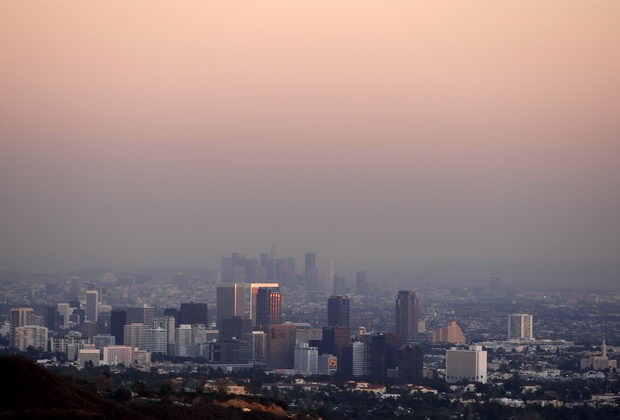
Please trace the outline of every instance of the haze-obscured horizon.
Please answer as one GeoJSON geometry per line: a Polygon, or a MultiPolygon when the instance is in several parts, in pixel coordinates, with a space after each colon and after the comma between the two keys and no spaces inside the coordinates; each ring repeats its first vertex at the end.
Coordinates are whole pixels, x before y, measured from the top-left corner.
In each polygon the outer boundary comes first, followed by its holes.
{"type": "MultiPolygon", "coordinates": [[[[575,265],[583,265],[584,280],[614,285],[620,260],[620,25],[620,2],[609,0],[422,2],[401,1],[279,2],[184,1],[41,2],[9,0],[0,4],[0,269],[64,271],[91,266],[130,268],[174,266],[218,268],[220,256],[238,250],[254,256],[276,242],[281,254],[301,257],[306,250],[335,261],[337,270],[404,272],[424,267],[499,261],[551,265],[573,277],[575,265]]],[[[562,274],[548,277],[561,284],[562,274]]]]}

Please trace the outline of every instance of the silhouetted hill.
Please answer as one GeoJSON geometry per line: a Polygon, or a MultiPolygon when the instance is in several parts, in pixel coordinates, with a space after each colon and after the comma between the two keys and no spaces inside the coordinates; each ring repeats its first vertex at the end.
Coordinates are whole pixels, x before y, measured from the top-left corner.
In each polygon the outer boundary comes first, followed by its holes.
{"type": "Polygon", "coordinates": [[[234,420],[263,419],[276,420],[285,417],[287,412],[274,401],[260,402],[258,397],[231,396],[219,401],[206,398],[196,406],[174,405],[172,401],[152,402],[141,399],[129,401],[127,406],[84,389],[78,385],[56,375],[27,358],[20,356],[0,356],[0,370],[4,379],[0,384],[0,420],[12,419],[82,419],[87,420],[128,419],[138,420],[173,419],[219,419],[234,420]]]}
{"type": "Polygon", "coordinates": [[[0,382],[0,393],[3,402],[0,407],[0,418],[5,419],[19,418],[46,419],[145,419],[148,418],[113,401],[82,389],[76,385],[55,375],[26,358],[19,356],[2,356],[0,360],[0,371],[5,379],[0,382]]]}

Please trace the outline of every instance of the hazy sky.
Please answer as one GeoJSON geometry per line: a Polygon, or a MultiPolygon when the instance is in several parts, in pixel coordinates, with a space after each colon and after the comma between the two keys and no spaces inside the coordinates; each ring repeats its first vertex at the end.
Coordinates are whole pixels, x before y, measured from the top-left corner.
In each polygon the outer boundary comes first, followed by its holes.
{"type": "Polygon", "coordinates": [[[93,265],[123,268],[173,265],[216,268],[221,254],[237,250],[254,254],[276,242],[283,254],[301,255],[306,249],[336,260],[336,269],[405,269],[419,264],[500,259],[519,261],[620,261],[620,0],[416,1],[412,0],[246,1],[62,1],[2,0],[0,4],[0,269],[63,270],[93,265]]]}

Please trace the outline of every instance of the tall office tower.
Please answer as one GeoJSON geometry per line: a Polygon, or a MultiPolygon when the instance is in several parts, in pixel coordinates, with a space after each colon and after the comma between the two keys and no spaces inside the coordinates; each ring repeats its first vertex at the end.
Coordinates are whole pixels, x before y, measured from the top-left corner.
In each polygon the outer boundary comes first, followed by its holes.
{"type": "Polygon", "coordinates": [[[350,328],[345,326],[330,326],[328,327],[323,327],[323,338],[319,345],[319,350],[321,354],[332,354],[338,357],[338,371],[341,372],[351,374],[352,370],[352,348],[350,328]]]}
{"type": "Polygon", "coordinates": [[[470,346],[468,350],[447,350],[446,355],[446,382],[453,383],[463,380],[477,382],[486,383],[487,379],[487,352],[482,350],[482,346],[470,346]]]}
{"type": "Polygon", "coordinates": [[[222,282],[227,283],[232,282],[232,268],[233,266],[231,257],[223,256],[221,258],[221,265],[220,269],[221,277],[222,282]]]}
{"type": "Polygon", "coordinates": [[[396,333],[404,343],[416,339],[418,332],[418,317],[419,311],[416,293],[412,291],[399,291],[396,300],[396,333]]]}
{"type": "Polygon", "coordinates": [[[252,282],[259,282],[260,265],[258,259],[247,259],[245,267],[245,279],[241,281],[252,282]]]}
{"type": "Polygon", "coordinates": [[[367,345],[361,341],[357,341],[352,343],[352,376],[365,376],[368,374],[367,345]]]}
{"type": "Polygon", "coordinates": [[[258,289],[256,299],[256,319],[255,326],[262,329],[267,329],[269,325],[277,324],[281,324],[281,295],[278,288],[262,287],[258,289]]]}
{"type": "Polygon", "coordinates": [[[45,311],[45,325],[48,329],[49,331],[53,331],[57,329],[59,325],[58,322],[58,311],[56,306],[46,306],[45,311]]]}
{"type": "Polygon", "coordinates": [[[369,294],[369,287],[367,279],[367,275],[366,271],[358,271],[356,274],[356,281],[355,285],[356,291],[356,295],[363,296],[365,296],[369,294]]]}
{"type": "Polygon", "coordinates": [[[96,334],[96,323],[95,323],[91,321],[84,321],[81,325],[81,326],[80,330],[83,338],[89,339],[95,336],[96,334]]]}
{"type": "Polygon", "coordinates": [[[71,286],[71,298],[78,300],[81,286],[81,279],[78,277],[73,277],[70,282],[71,286]]]}
{"type": "Polygon", "coordinates": [[[262,331],[252,331],[252,332],[245,334],[243,339],[249,344],[250,358],[255,364],[262,364],[265,362],[266,346],[266,334],[262,331]]]}
{"type": "Polygon", "coordinates": [[[348,290],[346,278],[342,276],[336,275],[334,276],[333,285],[333,294],[336,295],[343,295],[347,294],[349,290],[348,290]]]}
{"type": "Polygon", "coordinates": [[[281,324],[279,325],[269,325],[267,335],[267,352],[266,356],[267,360],[267,367],[271,369],[292,369],[294,365],[295,325],[281,324]]]}
{"type": "Polygon", "coordinates": [[[318,359],[319,355],[317,347],[310,347],[306,344],[297,344],[294,349],[294,368],[296,371],[300,371],[304,374],[318,374],[318,359]]]}
{"type": "Polygon", "coordinates": [[[11,345],[16,346],[15,335],[15,329],[19,327],[34,325],[35,323],[35,316],[34,309],[30,308],[14,308],[10,310],[9,322],[10,320],[10,339],[11,345]]]}
{"type": "Polygon", "coordinates": [[[387,369],[393,369],[397,367],[398,361],[398,351],[401,339],[397,334],[389,333],[382,333],[371,337],[369,360],[369,374],[373,376],[385,377],[387,373],[387,369]]]}
{"type": "Polygon", "coordinates": [[[286,286],[291,287],[296,286],[296,267],[295,260],[292,256],[287,258],[281,258],[276,260],[276,280],[286,286]]]}
{"type": "Polygon", "coordinates": [[[69,328],[70,318],[71,312],[72,314],[72,309],[68,303],[58,303],[57,305],[57,309],[59,316],[62,319],[59,319],[59,325],[63,328],[69,328]]]}
{"type": "Polygon", "coordinates": [[[323,281],[323,290],[326,295],[339,294],[334,291],[334,282],[335,274],[334,265],[334,261],[330,260],[324,262],[323,267],[322,279],[323,281]]]}
{"type": "Polygon", "coordinates": [[[140,323],[132,323],[124,326],[124,344],[128,346],[136,347],[140,349],[146,349],[145,334],[145,329],[147,328],[144,324],[140,323]]]}
{"type": "Polygon", "coordinates": [[[241,339],[246,334],[252,332],[252,324],[251,320],[235,316],[236,317],[226,318],[222,321],[222,326],[219,330],[220,339],[226,340],[235,339],[241,339]]]}
{"type": "Polygon", "coordinates": [[[168,344],[168,331],[159,327],[155,328],[148,328],[144,330],[145,340],[145,349],[152,353],[167,354],[168,344]]]}
{"type": "Polygon", "coordinates": [[[175,322],[175,327],[178,327],[180,324],[180,319],[179,310],[175,308],[165,308],[163,314],[165,316],[174,318],[175,322]]]}
{"type": "Polygon", "coordinates": [[[243,317],[245,313],[244,306],[245,301],[244,288],[241,284],[229,284],[218,286],[216,291],[217,319],[217,328],[222,329],[222,320],[227,318],[238,317],[243,317]]]}
{"type": "Polygon", "coordinates": [[[328,299],[328,326],[340,326],[349,327],[349,298],[346,296],[330,296],[328,299]]]}
{"type": "Polygon", "coordinates": [[[127,323],[127,312],[124,310],[111,310],[110,328],[110,332],[115,338],[115,344],[120,345],[124,344],[124,327],[127,323]]]}
{"type": "Polygon", "coordinates": [[[435,329],[430,335],[430,341],[434,343],[444,342],[447,343],[464,344],[466,340],[461,330],[456,321],[450,320],[446,326],[435,329]]]}
{"type": "Polygon", "coordinates": [[[316,254],[313,252],[309,252],[305,254],[304,277],[304,284],[307,290],[316,290],[318,287],[318,270],[316,262],[316,254]]]}
{"type": "Polygon", "coordinates": [[[510,314],[508,318],[508,339],[526,339],[530,340],[533,339],[533,316],[529,314],[510,314]]]}
{"type": "Polygon", "coordinates": [[[188,303],[181,303],[180,308],[180,324],[187,324],[191,325],[200,324],[208,325],[208,303],[197,303],[192,302],[188,303]]]}
{"type": "Polygon", "coordinates": [[[259,288],[271,288],[279,290],[279,283],[249,283],[249,293],[248,291],[249,298],[249,315],[253,322],[253,325],[256,325],[257,307],[257,296],[259,288]]]}
{"type": "Polygon", "coordinates": [[[175,356],[185,357],[189,357],[193,355],[193,335],[192,326],[187,324],[182,324],[176,329],[175,342],[175,356]]]}
{"type": "Polygon", "coordinates": [[[98,318],[98,305],[99,295],[96,290],[86,290],[86,320],[96,323],[98,318]]]}
{"type": "MultiPolygon", "coordinates": [[[[155,317],[155,328],[160,328],[164,330],[168,331],[168,344],[174,344],[174,337],[176,326],[176,320],[171,316],[163,315],[165,316],[159,316],[155,317]]],[[[172,351],[169,352],[172,353],[172,351]]]]}
{"type": "Polygon", "coordinates": [[[22,351],[26,351],[30,347],[40,350],[47,350],[48,330],[46,327],[31,325],[26,325],[24,326],[16,327],[14,332],[15,336],[15,347],[18,347],[22,351]]]}
{"type": "Polygon", "coordinates": [[[127,324],[140,323],[144,324],[148,328],[154,327],[154,316],[155,312],[154,308],[149,306],[145,304],[145,305],[138,307],[131,307],[127,308],[127,324]]]}
{"type": "Polygon", "coordinates": [[[419,344],[405,344],[400,347],[398,354],[398,374],[399,378],[410,382],[418,382],[422,380],[423,376],[423,366],[424,352],[422,346],[419,344]]]}

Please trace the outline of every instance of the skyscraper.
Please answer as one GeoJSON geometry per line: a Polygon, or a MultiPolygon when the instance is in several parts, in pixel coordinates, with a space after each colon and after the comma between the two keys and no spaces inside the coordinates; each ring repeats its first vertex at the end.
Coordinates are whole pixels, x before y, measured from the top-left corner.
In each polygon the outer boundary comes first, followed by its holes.
{"type": "Polygon", "coordinates": [[[12,345],[16,345],[15,329],[20,327],[34,325],[35,323],[35,316],[34,309],[30,308],[14,308],[10,310],[9,320],[10,324],[10,339],[12,345]]]}
{"type": "Polygon", "coordinates": [[[208,325],[208,303],[197,303],[191,302],[189,303],[181,303],[180,308],[180,324],[186,324],[191,325],[202,324],[206,326],[208,325]]]}
{"type": "Polygon", "coordinates": [[[155,311],[153,307],[150,307],[145,304],[145,305],[138,307],[133,307],[127,308],[127,324],[140,323],[145,325],[150,328],[154,326],[154,317],[155,311]]]}
{"type": "Polygon", "coordinates": [[[419,344],[403,344],[399,350],[399,367],[398,374],[401,379],[412,382],[416,382],[421,380],[423,376],[423,364],[424,354],[422,346],[419,344]]]}
{"type": "Polygon", "coordinates": [[[141,323],[133,323],[124,326],[124,344],[128,346],[135,347],[142,349],[146,349],[145,332],[146,326],[141,323]]]}
{"type": "Polygon", "coordinates": [[[98,318],[98,299],[99,301],[98,291],[94,290],[86,290],[86,321],[90,321],[96,323],[98,318]]]}
{"type": "Polygon", "coordinates": [[[148,328],[144,330],[145,340],[145,349],[150,352],[155,353],[166,354],[168,347],[168,331],[164,329],[157,327],[159,328],[148,328]]]}
{"type": "Polygon", "coordinates": [[[300,371],[304,374],[318,374],[318,359],[319,355],[317,347],[310,347],[306,344],[297,344],[294,349],[294,369],[300,371]]]}
{"type": "Polygon", "coordinates": [[[249,310],[250,318],[253,322],[253,325],[256,325],[257,307],[257,293],[260,288],[270,288],[279,289],[279,283],[249,283],[249,310]]]}
{"type": "Polygon", "coordinates": [[[226,285],[221,285],[217,287],[216,295],[217,315],[217,328],[221,330],[223,319],[235,317],[244,317],[244,306],[245,300],[244,287],[240,284],[230,284],[226,285]]]}
{"type": "Polygon", "coordinates": [[[510,314],[508,318],[508,339],[533,339],[533,316],[529,314],[510,314]]]}
{"type": "Polygon", "coordinates": [[[349,327],[349,298],[346,296],[330,296],[328,299],[328,326],[340,326],[349,327]]]}
{"type": "Polygon", "coordinates": [[[46,306],[45,311],[45,325],[48,329],[49,331],[53,331],[57,329],[59,325],[58,320],[59,316],[58,315],[58,311],[56,306],[46,306]]]}
{"type": "Polygon", "coordinates": [[[316,254],[313,252],[309,252],[305,254],[304,277],[304,282],[307,289],[312,290],[316,290],[318,287],[318,270],[316,262],[316,254]]]}
{"type": "Polygon", "coordinates": [[[356,291],[355,289],[356,295],[365,296],[369,294],[369,288],[367,280],[367,275],[366,271],[358,271],[356,274],[356,284],[355,282],[356,291]]]}
{"type": "Polygon", "coordinates": [[[269,325],[268,329],[267,344],[267,367],[271,369],[275,369],[279,368],[284,369],[292,369],[294,365],[295,325],[283,324],[278,325],[269,325]]]}
{"type": "Polygon", "coordinates": [[[368,359],[367,344],[359,341],[357,341],[352,343],[352,376],[364,376],[368,374],[368,359]]]}
{"type": "Polygon", "coordinates": [[[220,339],[227,340],[234,339],[242,339],[244,336],[252,331],[252,327],[251,320],[242,318],[237,316],[232,317],[223,319],[221,325],[223,325],[219,329],[219,333],[220,339]]]}
{"type": "Polygon", "coordinates": [[[350,374],[352,373],[352,353],[351,332],[349,327],[343,326],[331,326],[329,327],[323,327],[323,338],[319,346],[319,350],[321,354],[332,354],[338,357],[338,371],[350,374]]]}
{"type": "Polygon", "coordinates": [[[127,312],[124,310],[111,310],[110,328],[110,332],[115,338],[115,344],[120,345],[124,344],[124,327],[127,322],[127,312]]]}
{"type": "Polygon", "coordinates": [[[403,290],[398,292],[396,303],[396,333],[404,343],[416,339],[418,332],[418,320],[419,312],[417,296],[415,292],[403,290]]]}
{"type": "Polygon", "coordinates": [[[266,287],[262,287],[258,289],[256,299],[256,320],[255,324],[257,328],[267,329],[269,325],[276,324],[280,324],[281,320],[281,295],[278,288],[266,287]]]}

